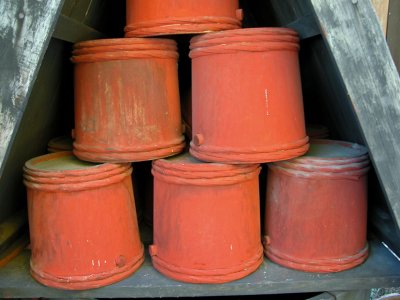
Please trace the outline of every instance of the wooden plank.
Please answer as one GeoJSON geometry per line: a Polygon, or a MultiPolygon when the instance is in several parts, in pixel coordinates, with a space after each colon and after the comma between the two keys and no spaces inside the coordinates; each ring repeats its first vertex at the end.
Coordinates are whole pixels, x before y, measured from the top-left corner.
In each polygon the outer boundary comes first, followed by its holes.
{"type": "Polygon", "coordinates": [[[297,271],[284,268],[265,259],[264,262],[256,272],[243,279],[224,284],[188,284],[168,279],[152,268],[149,257],[147,257],[143,266],[133,275],[122,281],[106,287],[85,291],[64,291],[45,287],[32,279],[29,273],[29,251],[24,252],[0,270],[0,296],[4,297],[31,298],[39,297],[54,298],[96,298],[174,297],[216,296],[231,295],[247,295],[268,294],[313,292],[330,290],[337,290],[342,291],[360,289],[367,289],[375,287],[385,287],[400,286],[400,262],[384,247],[378,241],[371,241],[370,246],[370,257],[364,264],[351,270],[329,274],[316,274],[297,271]]]}
{"type": "Polygon", "coordinates": [[[398,229],[400,224],[400,111],[400,80],[384,37],[380,28],[378,20],[370,2],[366,0],[353,1],[341,0],[327,2],[322,0],[310,0],[312,5],[324,39],[336,64],[349,100],[352,105],[366,141],[370,151],[371,158],[398,229]]]}
{"type": "MultiPolygon", "coordinates": [[[[389,0],[371,0],[372,4],[377,15],[383,32],[386,37],[387,29],[388,14],[389,8],[389,0]]],[[[397,1],[399,0],[394,0],[397,1]]]]}
{"type": "Polygon", "coordinates": [[[399,32],[400,24],[400,0],[391,0],[389,6],[388,26],[387,29],[387,41],[394,61],[397,67],[397,69],[400,73],[400,36],[399,32]]]}
{"type": "Polygon", "coordinates": [[[57,0],[37,1],[9,0],[2,0],[0,3],[0,10],[2,14],[0,21],[0,61],[2,67],[0,95],[0,178],[1,178],[5,164],[22,116],[26,106],[30,93],[57,19],[63,0],[57,0]]]}

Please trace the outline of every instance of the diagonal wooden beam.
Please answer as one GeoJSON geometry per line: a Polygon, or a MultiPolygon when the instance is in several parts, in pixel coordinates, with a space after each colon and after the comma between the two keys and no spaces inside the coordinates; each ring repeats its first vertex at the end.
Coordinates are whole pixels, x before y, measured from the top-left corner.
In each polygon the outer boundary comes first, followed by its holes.
{"type": "Polygon", "coordinates": [[[310,0],[324,40],[337,67],[350,102],[353,108],[363,134],[365,141],[369,147],[371,158],[390,209],[398,228],[400,224],[400,79],[390,53],[380,26],[379,21],[369,0],[337,0],[333,1],[319,0],[310,0]]]}
{"type": "Polygon", "coordinates": [[[0,77],[0,179],[3,172],[4,166],[24,111],[44,54],[46,50],[63,4],[63,0],[0,0],[0,7],[1,14],[0,23],[0,64],[1,68],[0,77]]]}

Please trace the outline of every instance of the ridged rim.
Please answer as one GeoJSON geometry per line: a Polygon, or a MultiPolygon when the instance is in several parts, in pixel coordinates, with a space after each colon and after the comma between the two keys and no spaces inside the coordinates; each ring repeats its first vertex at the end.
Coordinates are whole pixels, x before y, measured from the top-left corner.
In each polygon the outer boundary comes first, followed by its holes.
{"type": "Polygon", "coordinates": [[[337,272],[352,268],[362,263],[367,259],[369,251],[368,243],[366,243],[365,247],[358,252],[353,255],[335,258],[315,259],[308,259],[290,256],[285,254],[280,251],[269,246],[265,247],[264,245],[264,254],[272,261],[289,268],[310,272],[328,273],[333,272],[337,272]]]}
{"type": "Polygon", "coordinates": [[[81,42],[74,44],[73,49],[75,50],[87,48],[92,48],[108,46],[133,46],[131,47],[137,46],[139,47],[145,45],[152,46],[160,48],[167,47],[176,47],[176,43],[173,39],[149,38],[120,38],[116,39],[104,39],[90,40],[81,42]]]}
{"type": "Polygon", "coordinates": [[[127,24],[124,29],[126,37],[135,37],[154,36],[167,35],[204,33],[225,30],[236,29],[241,27],[241,21],[237,19],[229,17],[198,16],[200,17],[182,17],[176,18],[176,17],[167,19],[159,20],[146,21],[127,24]]]}
{"type": "Polygon", "coordinates": [[[258,175],[260,171],[260,166],[257,164],[233,165],[214,163],[208,163],[199,161],[191,156],[187,153],[171,159],[162,159],[154,161],[152,167],[152,173],[154,177],[167,182],[181,184],[204,185],[219,185],[232,184],[251,179],[258,175]]]}
{"type": "Polygon", "coordinates": [[[303,156],[292,159],[289,161],[275,162],[274,165],[285,169],[290,169],[302,171],[331,172],[335,173],[338,172],[343,172],[364,169],[369,165],[368,150],[367,148],[359,144],[336,140],[320,139],[312,139],[310,146],[311,152],[313,145],[330,145],[343,148],[344,149],[350,149],[351,151],[346,154],[341,154],[334,157],[325,157],[308,154],[307,153],[303,156]]]}
{"type": "Polygon", "coordinates": [[[224,31],[206,34],[192,38],[190,42],[190,51],[189,55],[191,58],[195,58],[206,55],[242,52],[242,51],[249,52],[287,51],[293,51],[297,52],[299,49],[299,38],[297,34],[294,30],[287,28],[274,28],[252,28],[228,30],[224,31]]]}
{"type": "MultiPolygon", "coordinates": [[[[264,38],[268,39],[268,37],[277,36],[287,36],[298,37],[298,33],[294,30],[289,28],[277,27],[262,27],[258,28],[245,28],[235,29],[218,32],[209,33],[202,35],[196,36],[191,39],[191,44],[194,44],[202,42],[222,39],[233,38],[233,40],[237,40],[239,38],[246,40],[251,39],[255,37],[260,39],[264,38]]],[[[254,40],[256,43],[258,39],[254,40]]]]}
{"type": "Polygon", "coordinates": [[[163,39],[126,38],[121,39],[106,39],[86,41],[74,45],[73,55],[71,59],[72,63],[83,63],[104,61],[117,60],[125,60],[139,58],[165,58],[178,59],[178,54],[175,40],[163,39]]]}
{"type": "Polygon", "coordinates": [[[138,255],[135,257],[122,268],[116,268],[108,272],[104,272],[99,274],[95,274],[91,273],[87,275],[75,276],[62,276],[50,274],[35,268],[34,263],[30,260],[30,269],[32,277],[39,282],[47,286],[70,290],[82,290],[96,288],[112,284],[126,278],[139,269],[144,261],[144,248],[141,244],[141,249],[138,255]]]}
{"type": "Polygon", "coordinates": [[[40,168],[34,167],[38,164],[44,162],[70,156],[73,157],[72,152],[58,152],[50,154],[37,157],[27,161],[23,169],[24,171],[24,183],[28,188],[52,191],[74,191],[83,190],[105,186],[121,181],[127,176],[131,175],[132,169],[129,163],[123,164],[113,164],[109,163],[101,164],[74,169],[45,170],[40,168]]]}
{"type": "Polygon", "coordinates": [[[263,254],[261,244],[260,248],[255,255],[244,262],[230,268],[194,269],[196,268],[191,268],[174,265],[162,259],[158,256],[153,255],[152,260],[153,266],[160,272],[168,277],[181,281],[193,283],[221,283],[228,282],[239,279],[255,271],[263,262],[263,254]]]}

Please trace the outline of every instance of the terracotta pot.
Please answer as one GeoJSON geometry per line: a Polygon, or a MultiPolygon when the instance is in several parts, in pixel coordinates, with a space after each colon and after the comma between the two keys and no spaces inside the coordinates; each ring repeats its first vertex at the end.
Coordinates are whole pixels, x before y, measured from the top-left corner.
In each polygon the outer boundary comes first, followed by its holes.
{"type": "Polygon", "coordinates": [[[176,44],[173,40],[157,39],[111,39],[82,42],[75,45],[72,60],[75,64],[75,131],[74,154],[82,160],[102,162],[125,162],[150,160],[173,155],[183,150],[184,144],[181,121],[177,72],[177,59],[176,44]]]}
{"type": "Polygon", "coordinates": [[[258,182],[259,165],[243,165],[239,166],[209,163],[203,163],[186,154],[169,159],[162,159],[153,162],[154,188],[154,244],[149,247],[153,265],[158,271],[171,278],[182,281],[196,283],[223,283],[241,278],[255,271],[262,262],[262,247],[260,239],[260,228],[258,182]]]}
{"type": "MultiPolygon", "coordinates": [[[[136,165],[132,174],[132,184],[134,188],[134,194],[136,211],[138,222],[140,223],[143,217],[142,200],[144,198],[141,192],[140,193],[141,187],[141,183],[144,183],[140,179],[141,174],[140,167],[136,165]],[[139,174],[136,173],[137,169],[139,169],[139,174]]],[[[62,136],[51,139],[48,144],[48,152],[51,153],[66,151],[73,151],[73,138],[66,136],[62,136]]]]}
{"type": "Polygon", "coordinates": [[[72,151],[73,147],[73,140],[71,137],[67,136],[60,136],[52,139],[48,142],[48,152],[51,153],[59,152],[64,151],[72,151]]]}
{"type": "Polygon", "coordinates": [[[304,154],[308,148],[308,138],[305,131],[303,107],[298,59],[299,41],[296,31],[280,28],[253,28],[211,33],[191,39],[192,77],[192,101],[193,113],[192,117],[193,135],[190,152],[196,158],[206,161],[230,163],[248,163],[267,162],[288,159],[304,154]]]}
{"type": "Polygon", "coordinates": [[[137,37],[178,34],[200,33],[240,28],[242,19],[242,10],[238,9],[239,4],[239,0],[204,0],[200,1],[196,0],[127,0],[126,14],[127,24],[125,28],[125,37],[137,37]]]}
{"type": "Polygon", "coordinates": [[[27,188],[30,235],[32,253],[30,265],[32,275],[36,280],[45,285],[58,288],[76,290],[101,287],[126,278],[139,268],[144,259],[143,245],[140,241],[130,176],[131,168],[129,164],[96,164],[79,161],[69,152],[59,152],[38,157],[27,161],[24,168],[24,182],[27,188]]]}
{"type": "Polygon", "coordinates": [[[268,176],[265,225],[264,251],[268,258],[277,263],[290,268],[311,272],[336,272],[348,269],[361,264],[368,256],[368,246],[366,238],[367,226],[367,174],[369,162],[366,148],[357,144],[327,140],[313,140],[309,151],[305,156],[291,160],[270,164],[268,176]]]}
{"type": "Polygon", "coordinates": [[[306,127],[306,132],[310,139],[325,139],[329,138],[329,130],[326,126],[318,124],[307,124],[306,127]]]}

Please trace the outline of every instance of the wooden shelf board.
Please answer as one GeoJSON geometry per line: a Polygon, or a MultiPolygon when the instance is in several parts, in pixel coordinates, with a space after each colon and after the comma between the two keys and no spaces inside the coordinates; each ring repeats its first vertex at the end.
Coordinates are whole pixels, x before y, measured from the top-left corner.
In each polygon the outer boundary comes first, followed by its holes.
{"type": "Polygon", "coordinates": [[[46,287],[33,280],[29,273],[29,250],[25,251],[7,265],[0,270],[0,297],[34,298],[39,297],[53,298],[57,297],[68,298],[107,298],[116,297],[120,298],[129,297],[182,297],[205,296],[234,295],[245,295],[291,293],[367,289],[379,287],[387,287],[400,286],[400,261],[393,255],[379,241],[370,241],[370,256],[366,262],[360,266],[350,270],[331,274],[317,274],[301,272],[284,268],[265,259],[264,262],[256,272],[245,278],[231,283],[215,285],[205,284],[188,284],[170,280],[159,273],[152,267],[150,260],[147,256],[144,265],[132,276],[122,281],[106,287],[84,291],[64,291],[46,287]]]}

